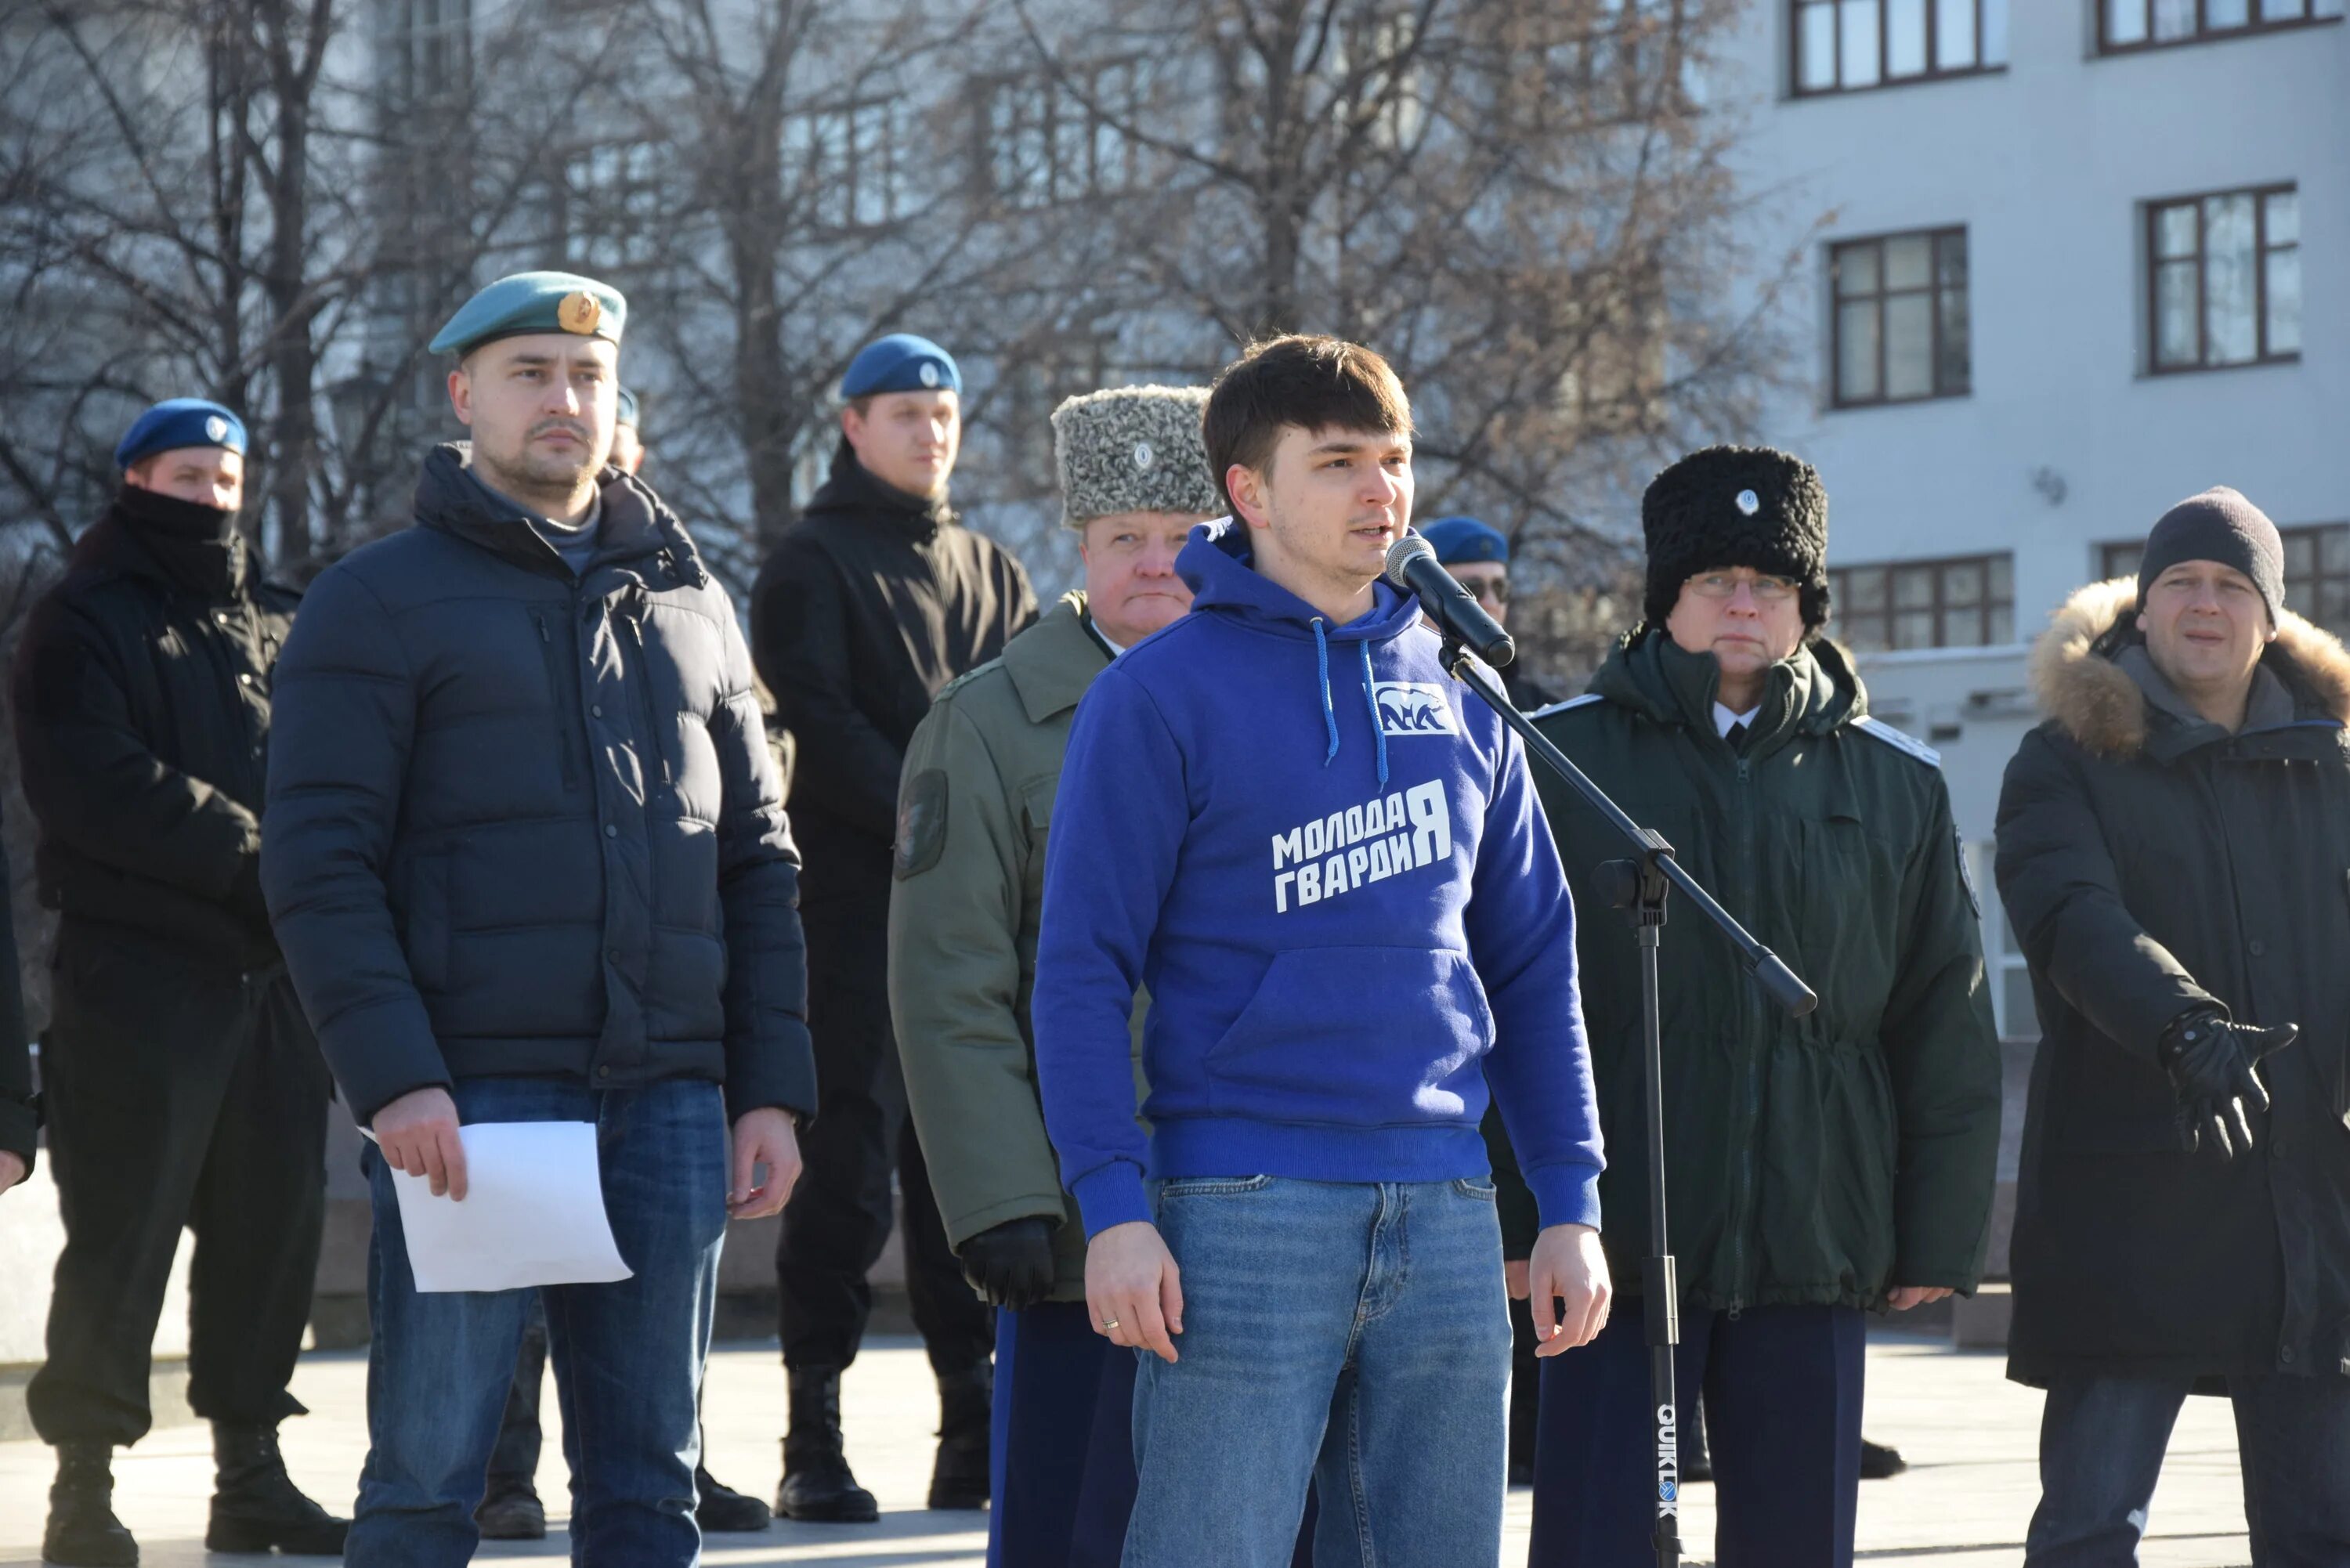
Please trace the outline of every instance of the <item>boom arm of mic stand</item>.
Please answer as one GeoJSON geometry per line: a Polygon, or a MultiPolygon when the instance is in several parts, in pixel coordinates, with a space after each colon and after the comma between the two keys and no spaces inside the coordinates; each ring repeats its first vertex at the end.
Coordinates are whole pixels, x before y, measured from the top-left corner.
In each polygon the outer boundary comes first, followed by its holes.
{"type": "Polygon", "coordinates": [[[1670,846],[1652,832],[1642,828],[1513,705],[1491,671],[1456,639],[1446,639],[1442,657],[1448,670],[1480,696],[1518,734],[1529,752],[1571,785],[1623,836],[1635,853],[1676,888],[1724,934],[1757,985],[1791,1016],[1805,1016],[1817,1007],[1817,996],[1786,964],[1742,927],[1674,857],[1670,846]]]}

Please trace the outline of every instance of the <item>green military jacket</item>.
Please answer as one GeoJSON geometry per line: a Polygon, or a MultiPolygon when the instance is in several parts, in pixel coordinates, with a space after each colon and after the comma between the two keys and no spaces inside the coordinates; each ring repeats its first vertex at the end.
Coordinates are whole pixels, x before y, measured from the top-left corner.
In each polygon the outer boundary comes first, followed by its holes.
{"type": "MultiPolygon", "coordinates": [[[[1083,593],[1072,592],[991,660],[946,686],[910,742],[901,779],[887,964],[891,1009],[912,1112],[951,1245],[1015,1218],[1044,1217],[1055,1221],[1056,1300],[1083,1301],[1086,1241],[1075,1202],[1064,1191],[1037,1095],[1030,1015],[1047,835],[1070,727],[1078,701],[1109,659],[1087,625],[1083,593]]],[[[1142,1006],[1135,1015],[1137,1064],[1142,1006]]]]}
{"type": "MultiPolygon", "coordinates": [[[[1720,671],[1713,656],[1687,654],[1658,630],[1617,648],[1584,696],[1538,714],[1539,728],[1643,825],[1662,831],[1687,868],[1820,995],[1816,1012],[1794,1020],[1768,1003],[1703,917],[1684,903],[1669,906],[1660,969],[1669,1222],[1683,1289],[1717,1309],[1798,1303],[1876,1307],[1896,1285],[1974,1289],[1983,1268],[1995,1181],[2002,1082],[1981,951],[1980,920],[1935,753],[1866,716],[1866,692],[1841,649],[1821,640],[1774,667],[1742,755],[1718,733],[1712,714],[1720,671]]],[[[1627,853],[1620,837],[1565,784],[1536,768],[1538,785],[1576,902],[1580,979],[1609,1160],[1601,1186],[1607,1251],[1619,1289],[1637,1293],[1648,1235],[1638,958],[1630,926],[1595,892],[1594,867],[1627,853]]]]}

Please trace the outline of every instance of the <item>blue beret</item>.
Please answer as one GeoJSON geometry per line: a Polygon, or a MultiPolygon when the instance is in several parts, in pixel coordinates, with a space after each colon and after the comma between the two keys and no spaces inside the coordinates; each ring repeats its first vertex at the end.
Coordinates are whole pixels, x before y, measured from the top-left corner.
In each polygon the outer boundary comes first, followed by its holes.
{"type": "Polygon", "coordinates": [[[1508,563],[1510,554],[1508,541],[1500,532],[1473,517],[1460,515],[1442,518],[1418,526],[1418,531],[1427,539],[1442,565],[1484,562],[1508,563]]]}
{"type": "Polygon", "coordinates": [[[616,389],[616,425],[638,429],[639,423],[639,408],[637,394],[627,387],[620,387],[616,389]]]}
{"type": "Polygon", "coordinates": [[[864,348],[852,360],[842,379],[841,395],[845,400],[887,392],[945,389],[960,393],[962,386],[958,367],[950,353],[930,339],[911,334],[891,334],[864,348]]]}
{"type": "Polygon", "coordinates": [[[136,421],[120,441],[114,455],[116,468],[126,470],[154,452],[184,448],[218,447],[242,454],[247,447],[247,431],[236,414],[220,404],[202,399],[180,398],[157,403],[136,421]]]}
{"type": "Polygon", "coordinates": [[[430,351],[463,356],[488,342],[521,335],[567,333],[619,343],[627,310],[625,296],[608,285],[570,273],[540,271],[511,275],[485,286],[466,302],[431,341],[430,351]]]}

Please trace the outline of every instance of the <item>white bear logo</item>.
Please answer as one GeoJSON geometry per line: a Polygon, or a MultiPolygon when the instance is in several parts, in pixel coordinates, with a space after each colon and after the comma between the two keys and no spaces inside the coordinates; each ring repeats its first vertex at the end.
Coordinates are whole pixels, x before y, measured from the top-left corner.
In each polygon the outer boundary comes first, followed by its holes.
{"type": "Polygon", "coordinates": [[[1375,683],[1374,692],[1383,732],[1389,736],[1449,735],[1459,733],[1454,715],[1442,686],[1430,682],[1383,681],[1375,683]]]}

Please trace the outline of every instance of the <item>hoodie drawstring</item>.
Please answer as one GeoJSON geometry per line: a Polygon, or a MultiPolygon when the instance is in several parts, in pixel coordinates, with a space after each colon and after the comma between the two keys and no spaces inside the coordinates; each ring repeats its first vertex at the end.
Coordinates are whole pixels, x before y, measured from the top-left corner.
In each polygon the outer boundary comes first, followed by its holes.
{"type": "Polygon", "coordinates": [[[1364,674],[1363,688],[1369,711],[1377,746],[1378,773],[1378,782],[1383,790],[1388,781],[1389,774],[1384,728],[1376,695],[1376,684],[1367,639],[1358,642],[1364,674]]]}
{"type": "Polygon", "coordinates": [[[1328,648],[1322,618],[1316,617],[1311,620],[1316,644],[1321,701],[1327,729],[1328,745],[1325,760],[1326,768],[1339,750],[1339,738],[1330,691],[1328,663],[1328,648]]]}

